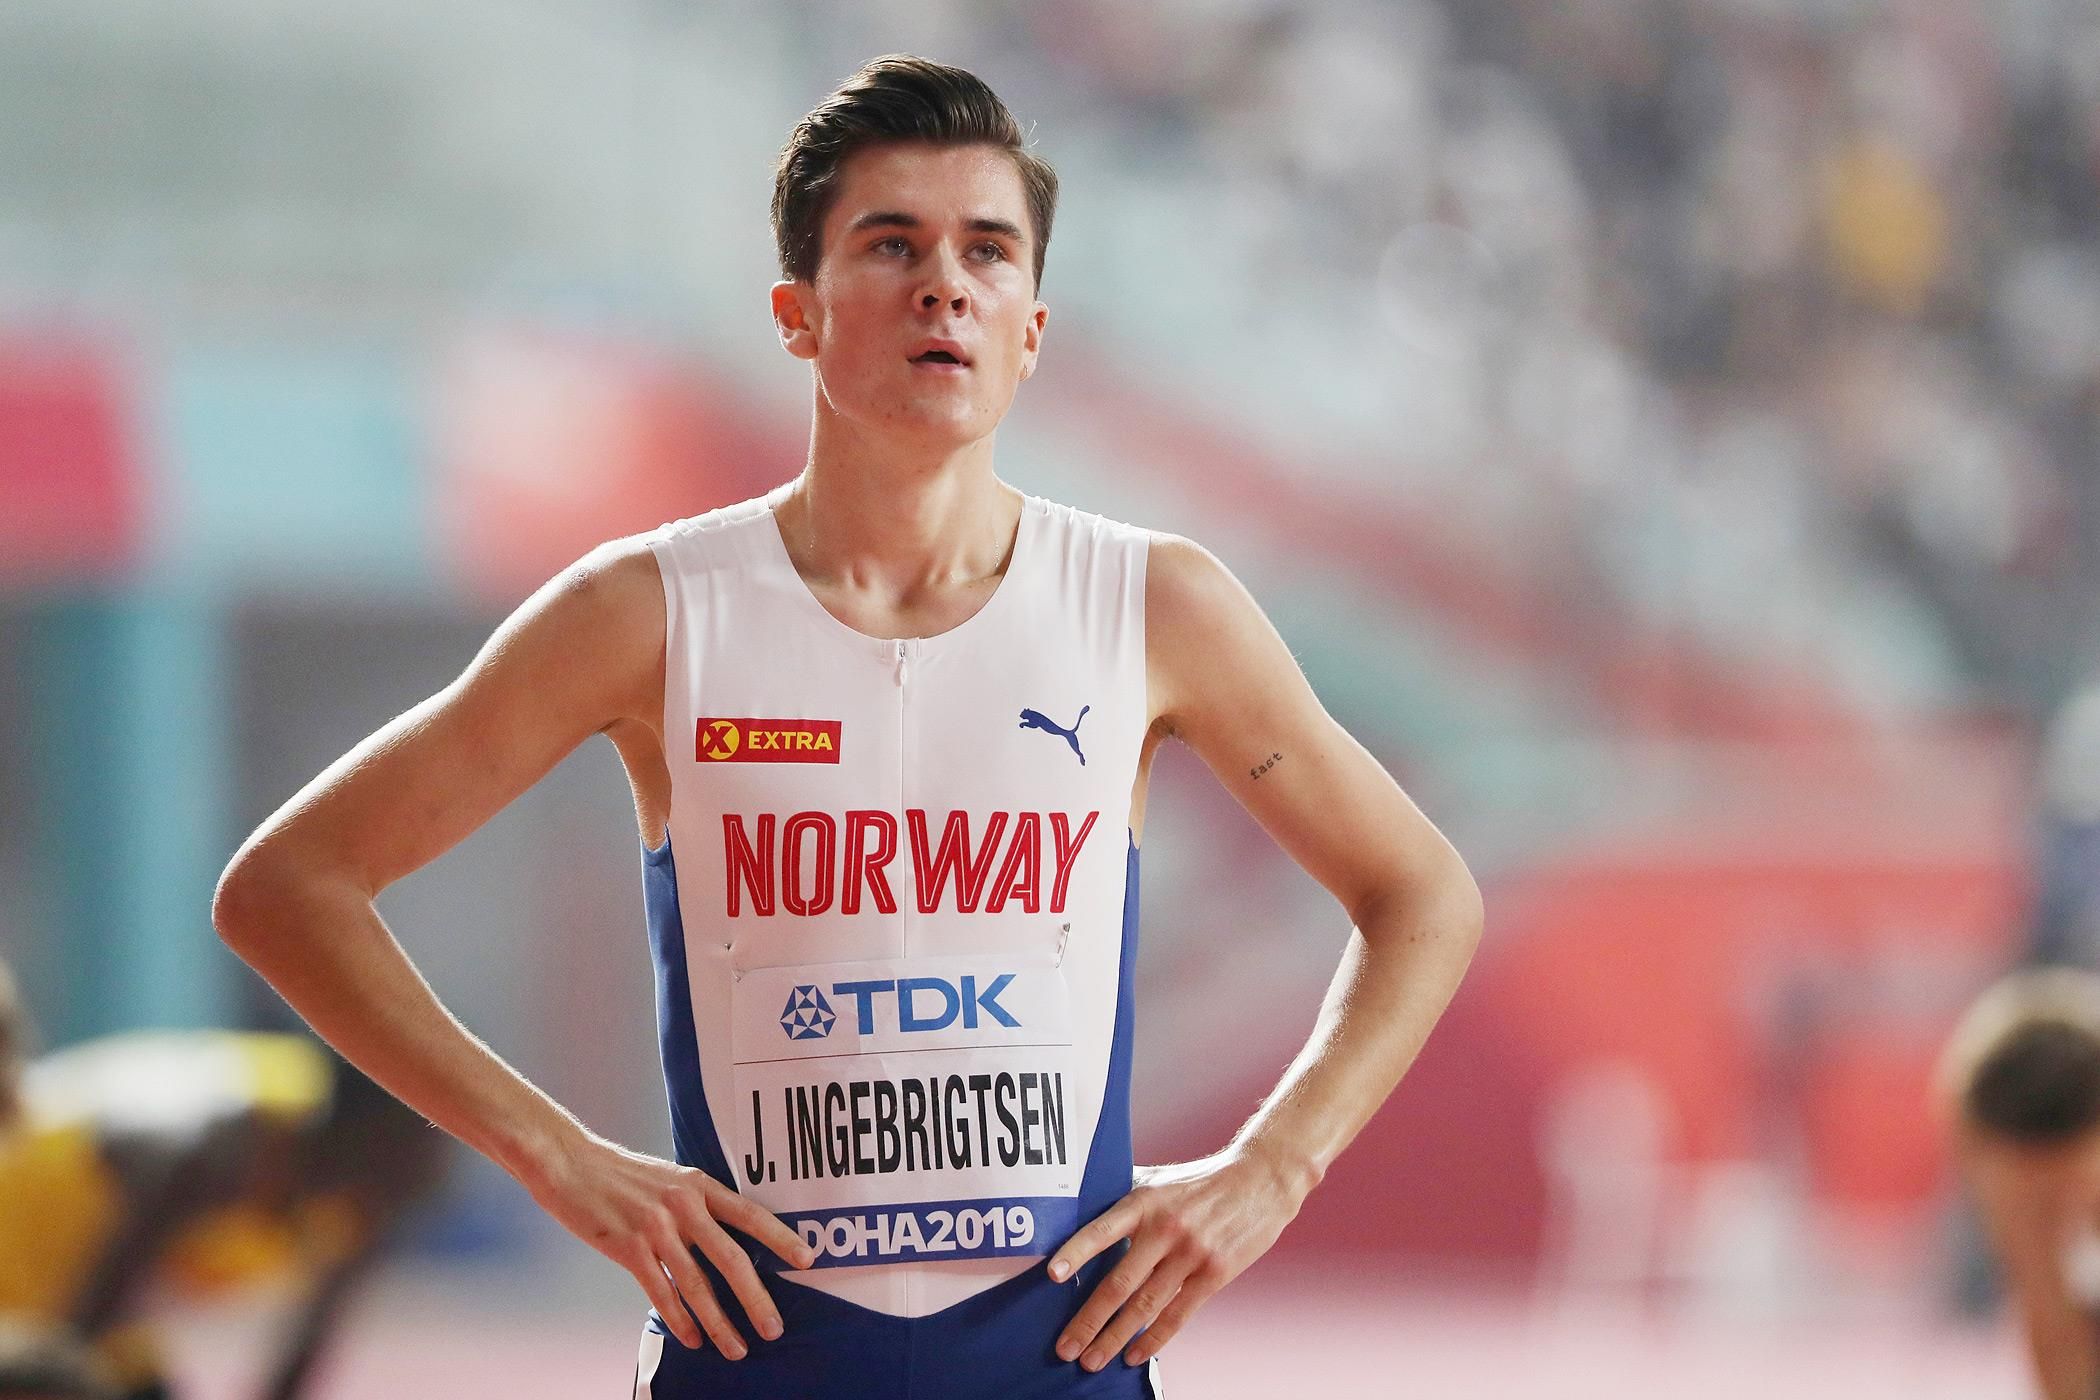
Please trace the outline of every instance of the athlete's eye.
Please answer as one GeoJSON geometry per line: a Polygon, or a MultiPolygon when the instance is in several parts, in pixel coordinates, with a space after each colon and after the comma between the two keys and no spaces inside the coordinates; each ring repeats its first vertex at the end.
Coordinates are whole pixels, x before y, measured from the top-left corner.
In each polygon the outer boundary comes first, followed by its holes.
{"type": "Polygon", "coordinates": [[[1004,259],[1004,251],[1001,246],[993,242],[985,242],[977,246],[977,251],[982,252],[989,251],[988,261],[1004,259]]]}
{"type": "Polygon", "coordinates": [[[880,240],[873,246],[877,251],[885,250],[894,245],[898,248],[908,251],[909,246],[907,240],[900,236],[893,235],[880,240]]]}

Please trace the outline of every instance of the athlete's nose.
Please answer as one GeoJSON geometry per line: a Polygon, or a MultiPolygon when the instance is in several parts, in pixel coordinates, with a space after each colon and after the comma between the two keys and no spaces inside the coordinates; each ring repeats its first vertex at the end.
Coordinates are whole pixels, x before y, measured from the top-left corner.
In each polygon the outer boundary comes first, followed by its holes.
{"type": "Polygon", "coordinates": [[[945,301],[953,311],[960,312],[966,308],[968,300],[967,286],[960,267],[952,255],[944,249],[941,254],[927,261],[927,280],[920,293],[921,309],[931,310],[945,301]]]}

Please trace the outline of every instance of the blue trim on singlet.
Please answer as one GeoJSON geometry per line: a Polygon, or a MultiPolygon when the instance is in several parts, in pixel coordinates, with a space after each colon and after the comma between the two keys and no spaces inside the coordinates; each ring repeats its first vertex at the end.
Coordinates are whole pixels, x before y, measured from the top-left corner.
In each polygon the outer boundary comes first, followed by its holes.
{"type": "MultiPolygon", "coordinates": [[[[652,1311],[645,1326],[666,1338],[649,1394],[655,1400],[758,1400],[791,1395],[804,1400],[1144,1400],[1152,1396],[1148,1367],[1127,1367],[1118,1356],[1097,1374],[1055,1357],[1056,1338],[1127,1247],[1120,1244],[1099,1254],[1064,1285],[1052,1284],[1040,1262],[1014,1277],[924,1318],[904,1318],[876,1311],[781,1276],[786,1264],[733,1227],[729,1233],[755,1261],[783,1318],[784,1336],[770,1343],[758,1335],[711,1260],[695,1256],[751,1350],[743,1361],[729,1361],[710,1343],[697,1352],[684,1347],[652,1311]]],[[[646,907],[657,969],[660,1033],[678,1158],[734,1187],[701,1085],[675,879],[668,840],[657,852],[644,847],[646,907]]],[[[1133,835],[1127,849],[1116,1015],[1102,1104],[1079,1193],[1080,1221],[1090,1221],[1119,1201],[1133,1185],[1129,1103],[1139,902],[1139,852],[1133,835]]]]}
{"type": "Polygon", "coordinates": [[[670,833],[660,848],[642,847],[645,911],[656,975],[659,1045],[668,1098],[675,1158],[682,1164],[698,1168],[722,1183],[734,1185],[704,1091],[692,1012],[686,945],[670,833]]]}
{"type": "Polygon", "coordinates": [[[1131,1190],[1133,1158],[1129,1105],[1134,1017],[1134,985],[1139,917],[1139,855],[1134,836],[1128,836],[1125,898],[1122,913],[1116,1010],[1111,1048],[1105,1076],[1102,1103],[1079,1192],[1079,1221],[1084,1224],[1112,1206],[1131,1190]]]}

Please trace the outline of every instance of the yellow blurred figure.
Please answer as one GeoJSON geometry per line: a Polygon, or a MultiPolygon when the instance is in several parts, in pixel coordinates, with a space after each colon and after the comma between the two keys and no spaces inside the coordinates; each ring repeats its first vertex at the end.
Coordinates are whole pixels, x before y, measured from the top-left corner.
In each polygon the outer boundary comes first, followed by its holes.
{"type": "Polygon", "coordinates": [[[1948,245],[1948,212],[1940,194],[1916,159],[1887,142],[1864,137],[1846,146],[1824,169],[1824,205],[1829,253],[1839,278],[1856,294],[1895,313],[1908,316],[1919,314],[1944,270],[1948,245]]]}
{"type": "MultiPolygon", "coordinates": [[[[153,1332],[138,1314],[147,1288],[158,1285],[184,1298],[211,1298],[263,1286],[302,1292],[305,1300],[265,1392],[276,1400],[296,1396],[350,1287],[376,1259],[391,1225],[440,1178],[445,1138],[312,1040],[296,1035],[211,1031],[134,1033],[95,1040],[24,1064],[25,1019],[4,966],[0,966],[0,1321],[88,1340],[105,1374],[127,1400],[168,1396],[153,1332]]],[[[14,1389],[0,1366],[0,1398],[31,1392],[14,1389]]]]}

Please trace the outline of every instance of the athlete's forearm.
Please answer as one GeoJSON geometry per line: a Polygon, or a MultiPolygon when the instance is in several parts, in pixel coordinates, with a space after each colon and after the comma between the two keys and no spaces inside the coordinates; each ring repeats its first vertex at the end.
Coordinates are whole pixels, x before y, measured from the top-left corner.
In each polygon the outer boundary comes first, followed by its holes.
{"type": "Polygon", "coordinates": [[[2076,1303],[2063,1291],[2059,1265],[2051,1253],[2046,1281],[2013,1273],[2012,1282],[2014,1299],[2041,1394],[2048,1400],[2096,1400],[2100,1395],[2100,1339],[2093,1313],[2076,1303]]]}
{"type": "Polygon", "coordinates": [[[1483,920],[1479,893],[1470,876],[1454,862],[1454,869],[1428,889],[1410,894],[1398,889],[1358,910],[1357,921],[1310,1038],[1268,1097],[1234,1139],[1234,1148],[1269,1161],[1301,1194],[1309,1191],[1387,1098],[1416,1057],[1461,980],[1479,940],[1483,920]]]}
{"type": "Polygon", "coordinates": [[[340,1053],[404,1103],[523,1181],[587,1134],[575,1119],[476,1038],[443,1006],[381,919],[369,895],[351,882],[322,875],[273,872],[237,865],[222,879],[212,916],[222,938],[340,1053]]]}
{"type": "Polygon", "coordinates": [[[1958,1116],[1953,1129],[1957,1159],[1995,1253],[2024,1336],[2040,1393],[2050,1400],[2100,1400],[2095,1381],[2100,1372],[2100,1336],[2094,1316],[2071,1291],[2065,1270],[2064,1249],[2074,1230],[2087,1229],[2082,1187],[2050,1170],[2033,1155],[1958,1116]]]}
{"type": "Polygon", "coordinates": [[[2043,1395],[2049,1400],[2093,1400],[2100,1392],[2100,1366],[2096,1366],[2095,1347],[2089,1323],[2039,1326],[2030,1319],[2027,1338],[2029,1350],[2043,1395]]]}

